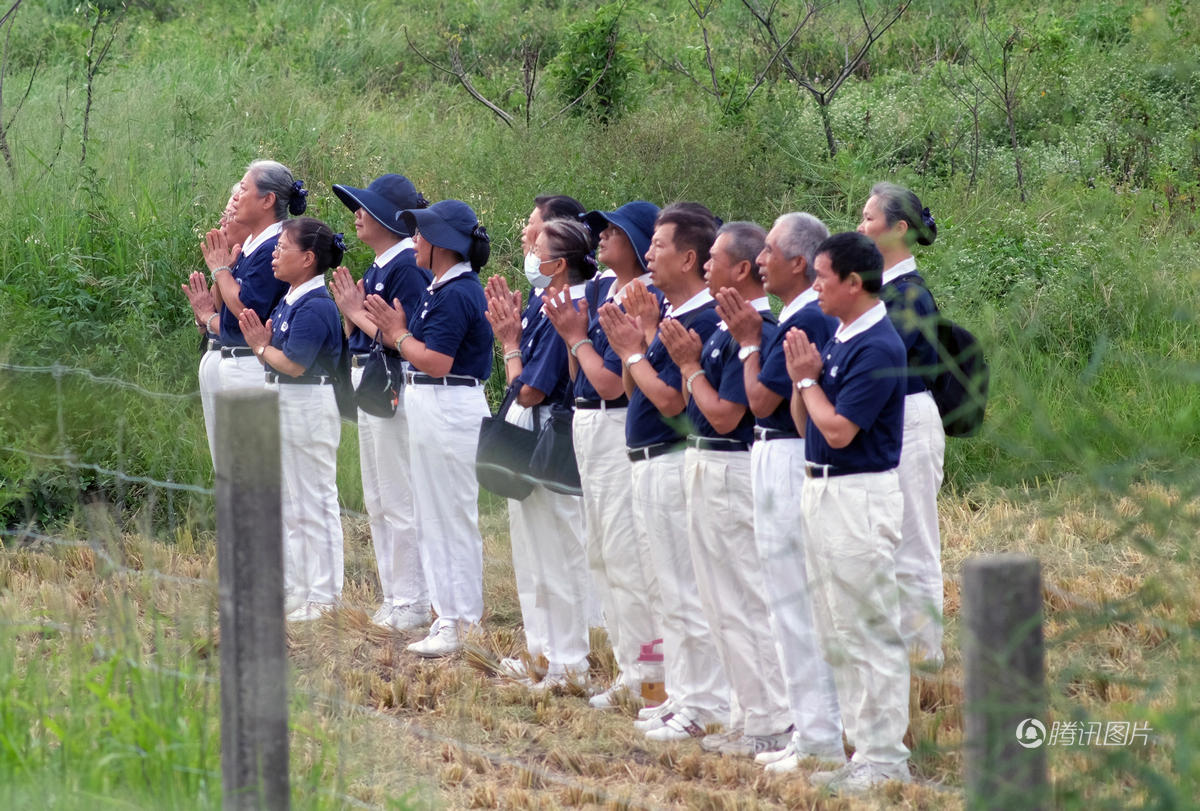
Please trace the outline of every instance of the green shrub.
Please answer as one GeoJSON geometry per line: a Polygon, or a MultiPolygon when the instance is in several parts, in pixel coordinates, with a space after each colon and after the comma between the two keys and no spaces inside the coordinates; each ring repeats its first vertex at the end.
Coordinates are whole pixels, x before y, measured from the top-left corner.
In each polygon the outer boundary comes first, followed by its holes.
{"type": "Polygon", "coordinates": [[[606,124],[615,120],[633,103],[635,93],[633,85],[638,67],[620,27],[620,16],[628,10],[625,2],[615,2],[598,7],[590,19],[578,21],[567,28],[561,48],[549,67],[549,73],[556,97],[563,106],[571,105],[571,112],[576,115],[592,117],[606,124]]]}

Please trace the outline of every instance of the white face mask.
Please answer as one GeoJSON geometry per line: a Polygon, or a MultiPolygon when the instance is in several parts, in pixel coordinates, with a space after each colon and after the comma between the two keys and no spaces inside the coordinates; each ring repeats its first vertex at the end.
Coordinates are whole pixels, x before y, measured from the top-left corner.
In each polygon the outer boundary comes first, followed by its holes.
{"type": "Polygon", "coordinates": [[[553,277],[542,274],[541,267],[543,263],[535,253],[526,253],[524,256],[524,271],[528,281],[536,289],[544,289],[553,281],[553,277]]]}

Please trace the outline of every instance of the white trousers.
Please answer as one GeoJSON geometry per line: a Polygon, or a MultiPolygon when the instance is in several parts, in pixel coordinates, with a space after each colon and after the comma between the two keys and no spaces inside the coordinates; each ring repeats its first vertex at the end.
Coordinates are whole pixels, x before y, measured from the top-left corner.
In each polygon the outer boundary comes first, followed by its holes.
{"type": "Polygon", "coordinates": [[[917,660],[941,665],[943,661],[943,583],[937,497],[943,478],[945,434],[936,403],[929,391],[906,396],[902,451],[897,471],[904,500],[904,512],[901,539],[896,555],[896,573],[901,603],[901,630],[907,647],[917,660]]]}
{"type": "Polygon", "coordinates": [[[847,737],[856,748],[854,761],[889,766],[906,762],[909,753],[902,740],[908,725],[909,693],[909,659],[900,633],[899,596],[895,573],[895,551],[899,542],[903,503],[897,475],[892,471],[806,480],[801,499],[806,559],[816,627],[825,656],[832,667],[847,737]]]}
{"type": "Polygon", "coordinates": [[[683,453],[678,451],[632,463],[633,510],[640,541],[649,549],[660,588],[666,692],[671,703],[694,721],[728,723],[730,691],[699,596],[688,536],[683,453]]]}
{"type": "MultiPolygon", "coordinates": [[[[543,654],[549,662],[549,673],[586,672],[589,644],[589,575],[583,538],[583,517],[580,497],[555,493],[536,485],[531,494],[523,500],[508,500],[513,563],[528,652],[532,658],[543,654]]],[[[523,428],[533,428],[533,411],[514,404],[508,412],[508,421],[523,428]]],[[[550,408],[541,405],[538,412],[543,423],[549,417],[550,408]]]]}
{"type": "Polygon", "coordinates": [[[201,357],[198,369],[198,385],[209,448],[214,470],[216,466],[215,458],[216,436],[216,395],[221,391],[219,370],[221,358],[220,351],[204,351],[201,357]]]}
{"type": "Polygon", "coordinates": [[[483,611],[482,576],[482,540],[478,526],[478,487],[474,467],[481,418],[490,415],[482,386],[407,385],[404,392],[412,467],[412,484],[421,561],[426,575],[432,604],[441,624],[449,622],[478,623],[483,611]]]}
{"type": "MultiPolygon", "coordinates": [[[[384,605],[406,605],[429,606],[429,592],[420,556],[411,480],[408,423],[402,401],[392,418],[381,418],[358,410],[359,454],[364,503],[368,515],[384,605]]],[[[352,381],[357,388],[363,373],[363,368],[353,368],[352,381]]]]}
{"type": "Polygon", "coordinates": [[[644,535],[638,532],[633,512],[632,464],[627,455],[625,443],[626,408],[612,409],[576,410],[573,421],[573,440],[582,484],[588,561],[595,587],[602,604],[611,646],[620,672],[620,682],[635,690],[643,681],[660,682],[664,679],[662,663],[638,662],[642,647],[662,638],[661,599],[653,562],[644,535]]]}
{"type": "Polygon", "coordinates": [[[258,358],[253,356],[242,357],[220,358],[218,374],[220,386],[219,391],[230,391],[240,389],[262,389],[265,385],[265,368],[258,358]]]}
{"type": "Polygon", "coordinates": [[[810,751],[824,751],[841,742],[842,723],[832,671],[821,652],[814,627],[800,512],[801,494],[805,479],[803,439],[777,439],[755,442],[751,450],[755,538],[769,610],[770,626],[782,667],[792,722],[810,751]]]}
{"type": "Polygon", "coordinates": [[[279,392],[280,431],[282,464],[285,588],[293,597],[324,604],[336,602],[342,594],[344,566],[343,536],[336,484],[336,465],[340,434],[340,420],[332,385],[276,384],[268,387],[279,392]]]}
{"type": "Polygon", "coordinates": [[[698,591],[734,700],[729,726],[748,735],[770,735],[782,732],[790,725],[788,700],[779,657],[773,635],[769,631],[769,610],[754,533],[749,451],[722,451],[688,448],[685,454],[686,487],[688,511],[688,535],[698,591]]]}

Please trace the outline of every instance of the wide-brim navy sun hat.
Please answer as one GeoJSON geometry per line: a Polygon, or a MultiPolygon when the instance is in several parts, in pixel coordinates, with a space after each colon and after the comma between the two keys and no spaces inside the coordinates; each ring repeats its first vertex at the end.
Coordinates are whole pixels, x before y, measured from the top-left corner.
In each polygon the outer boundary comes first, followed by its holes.
{"type": "Polygon", "coordinates": [[[473,230],[478,226],[477,216],[470,206],[460,200],[444,200],[433,204],[427,208],[402,210],[397,216],[411,232],[418,231],[424,240],[435,246],[454,251],[464,257],[468,256],[472,241],[473,230]]]}
{"type": "Polygon", "coordinates": [[[336,184],[331,187],[341,202],[352,211],[362,208],[390,231],[402,237],[408,237],[412,235],[398,215],[401,210],[422,208],[428,203],[407,177],[397,174],[385,174],[376,179],[365,189],[336,184]]]}
{"type": "Polygon", "coordinates": [[[624,204],[612,212],[590,211],[585,216],[585,221],[597,236],[610,224],[621,230],[630,241],[643,272],[647,271],[645,255],[649,248],[654,229],[654,225],[660,210],[658,206],[643,200],[638,200],[624,204]]]}

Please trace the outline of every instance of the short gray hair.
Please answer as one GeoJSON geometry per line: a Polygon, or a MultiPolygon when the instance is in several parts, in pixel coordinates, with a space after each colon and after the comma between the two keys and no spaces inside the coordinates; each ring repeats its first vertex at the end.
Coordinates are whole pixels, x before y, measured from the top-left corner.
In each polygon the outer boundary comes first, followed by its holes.
{"type": "Polygon", "coordinates": [[[806,212],[790,212],[777,217],[773,227],[780,228],[782,232],[778,245],[788,260],[803,256],[806,262],[805,272],[810,283],[815,277],[815,269],[813,265],[817,248],[823,240],[829,236],[829,229],[820,219],[806,212]]]}
{"type": "MultiPolygon", "coordinates": [[[[277,161],[269,160],[256,160],[250,164],[247,170],[251,175],[260,197],[270,193],[275,193],[274,217],[278,222],[287,218],[292,197],[295,192],[294,187],[295,180],[290,169],[277,161]]],[[[305,209],[301,208],[300,213],[305,209]]]]}
{"type": "Polygon", "coordinates": [[[751,276],[755,281],[761,283],[761,276],[756,259],[763,249],[767,232],[757,223],[746,221],[736,221],[723,224],[717,232],[717,237],[728,234],[727,249],[730,257],[735,264],[745,261],[750,262],[751,276]]]}

